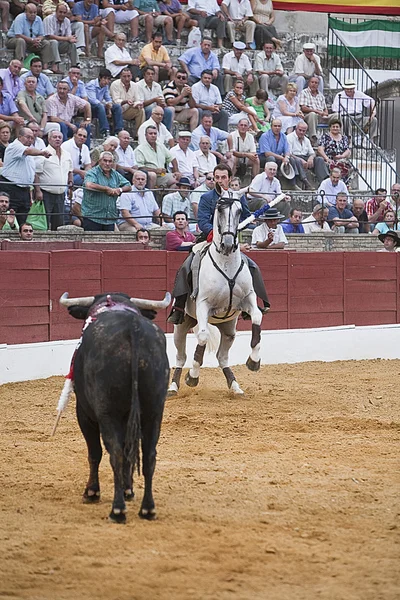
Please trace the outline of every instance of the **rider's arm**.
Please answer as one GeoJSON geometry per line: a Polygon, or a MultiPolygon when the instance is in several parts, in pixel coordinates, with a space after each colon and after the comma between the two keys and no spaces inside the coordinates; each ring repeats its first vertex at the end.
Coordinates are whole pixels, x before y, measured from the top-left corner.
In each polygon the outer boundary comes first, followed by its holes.
{"type": "Polygon", "coordinates": [[[201,196],[198,208],[198,226],[201,231],[208,235],[213,228],[211,223],[212,207],[212,199],[207,197],[212,195],[210,193],[206,193],[201,196]]]}

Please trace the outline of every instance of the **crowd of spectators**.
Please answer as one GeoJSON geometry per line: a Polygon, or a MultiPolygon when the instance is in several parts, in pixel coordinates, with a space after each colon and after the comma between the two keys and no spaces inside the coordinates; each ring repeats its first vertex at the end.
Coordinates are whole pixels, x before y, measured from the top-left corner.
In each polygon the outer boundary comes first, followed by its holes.
{"type": "Polygon", "coordinates": [[[305,219],[289,195],[253,230],[253,247],[282,249],[287,243],[286,233],[309,233],[320,231],[382,235],[397,228],[398,190],[394,184],[391,199],[383,188],[365,203],[359,196],[351,202],[347,185],[350,176],[351,130],[349,115],[376,141],[379,131],[373,99],[357,89],[355,80],[346,80],[329,113],[323,92],[324,81],[321,61],[312,42],[305,43],[291,73],[285,73],[279,53],[283,46],[274,25],[275,18],[271,0],[190,0],[185,12],[178,0],[120,0],[66,2],[51,0],[24,3],[10,0],[9,12],[1,3],[3,22],[10,17],[10,27],[4,29],[5,44],[16,56],[0,73],[0,188],[8,200],[8,207],[1,212],[0,229],[22,225],[27,221],[32,200],[44,203],[49,229],[55,230],[68,221],[90,231],[138,231],[161,227],[170,229],[167,246],[186,250],[193,242],[202,194],[214,188],[214,167],[226,163],[239,191],[247,193],[245,202],[253,212],[284,191],[316,190],[318,204],[305,219]],[[166,47],[181,44],[182,30],[201,29],[201,42],[182,51],[174,65],[166,47]],[[93,47],[104,61],[95,78],[84,82],[79,64],[80,57],[89,56],[93,47]],[[145,46],[133,52],[127,49],[127,34],[114,32],[115,23],[128,24],[130,42],[139,42],[141,30],[145,46]],[[203,35],[205,27],[215,32],[217,47],[232,45],[221,61],[213,50],[213,40],[203,35]],[[71,66],[67,73],[61,73],[61,55],[68,55],[71,66]],[[55,87],[47,75],[62,74],[55,87]],[[247,173],[252,178],[246,189],[241,182],[247,173]],[[256,49],[252,62],[245,49],[256,49]],[[92,143],[94,132],[103,141],[92,143]],[[320,126],[328,127],[323,135],[318,135],[320,126]],[[106,39],[112,42],[102,54],[106,39]],[[235,41],[240,33],[245,41],[235,41]]]}

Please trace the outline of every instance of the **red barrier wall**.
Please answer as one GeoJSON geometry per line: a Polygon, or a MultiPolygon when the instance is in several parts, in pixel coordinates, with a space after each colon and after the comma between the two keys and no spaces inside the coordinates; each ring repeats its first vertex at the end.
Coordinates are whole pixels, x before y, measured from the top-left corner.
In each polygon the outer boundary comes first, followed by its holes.
{"type": "MultiPolygon", "coordinates": [[[[133,252],[118,244],[118,250],[105,244],[88,244],[92,249],[67,249],[46,251],[0,251],[0,343],[12,344],[75,338],[79,337],[82,323],[71,318],[57,301],[65,290],[72,296],[87,296],[108,291],[122,291],[132,296],[162,299],[167,290],[172,291],[176,273],[187,254],[173,252],[140,250],[133,252]]],[[[375,325],[400,322],[400,253],[305,253],[278,251],[273,252],[256,251],[249,254],[260,265],[273,308],[263,320],[263,329],[276,329],[318,327],[350,324],[361,325],[375,325]]],[[[156,322],[167,331],[172,331],[172,327],[166,323],[166,310],[158,314],[156,322]]],[[[247,321],[239,320],[239,329],[249,329],[252,325],[247,321]]]]}

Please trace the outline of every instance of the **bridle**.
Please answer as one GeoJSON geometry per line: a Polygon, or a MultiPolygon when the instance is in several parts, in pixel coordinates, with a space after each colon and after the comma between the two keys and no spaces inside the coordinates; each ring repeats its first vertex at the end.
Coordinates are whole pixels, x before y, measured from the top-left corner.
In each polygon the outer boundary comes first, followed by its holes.
{"type": "MultiPolygon", "coordinates": [[[[230,226],[233,220],[232,217],[232,210],[233,206],[237,199],[233,197],[233,192],[228,191],[225,193],[229,194],[229,197],[220,197],[217,202],[216,206],[216,210],[220,212],[224,209],[228,207],[229,211],[228,222],[228,226],[230,226]]],[[[221,246],[225,235],[226,236],[228,235],[232,236],[234,241],[233,246],[233,253],[238,249],[238,242],[237,231],[232,231],[230,230],[222,232],[218,218],[218,232],[220,236],[221,240],[221,246]]],[[[213,239],[213,244],[216,250],[220,254],[221,252],[213,239]]]]}

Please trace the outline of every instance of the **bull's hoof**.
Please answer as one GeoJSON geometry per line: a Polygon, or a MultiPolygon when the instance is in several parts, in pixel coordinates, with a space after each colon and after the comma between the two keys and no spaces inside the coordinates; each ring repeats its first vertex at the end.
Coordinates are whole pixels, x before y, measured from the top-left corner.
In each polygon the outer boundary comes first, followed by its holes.
{"type": "Polygon", "coordinates": [[[195,387],[197,386],[199,382],[199,378],[194,378],[190,376],[189,372],[188,372],[185,377],[185,383],[190,387],[195,387]]]}
{"type": "Polygon", "coordinates": [[[99,502],[100,500],[100,491],[98,490],[91,490],[87,488],[86,488],[82,498],[83,503],[90,504],[94,504],[99,502]]]}
{"type": "Polygon", "coordinates": [[[254,372],[256,372],[260,370],[260,368],[261,360],[257,361],[254,361],[249,357],[246,362],[246,365],[248,369],[254,372]]]}
{"type": "Polygon", "coordinates": [[[112,522],[119,524],[125,524],[126,522],[126,514],[124,510],[118,509],[113,508],[110,513],[109,518],[112,522]]]}
{"type": "Polygon", "coordinates": [[[132,489],[128,489],[124,491],[124,497],[125,501],[131,501],[134,499],[134,495],[135,495],[133,490],[132,489]]]}
{"type": "Polygon", "coordinates": [[[156,512],[154,508],[152,509],[146,509],[142,507],[138,513],[140,518],[148,520],[156,520],[157,518],[156,512]]]}

